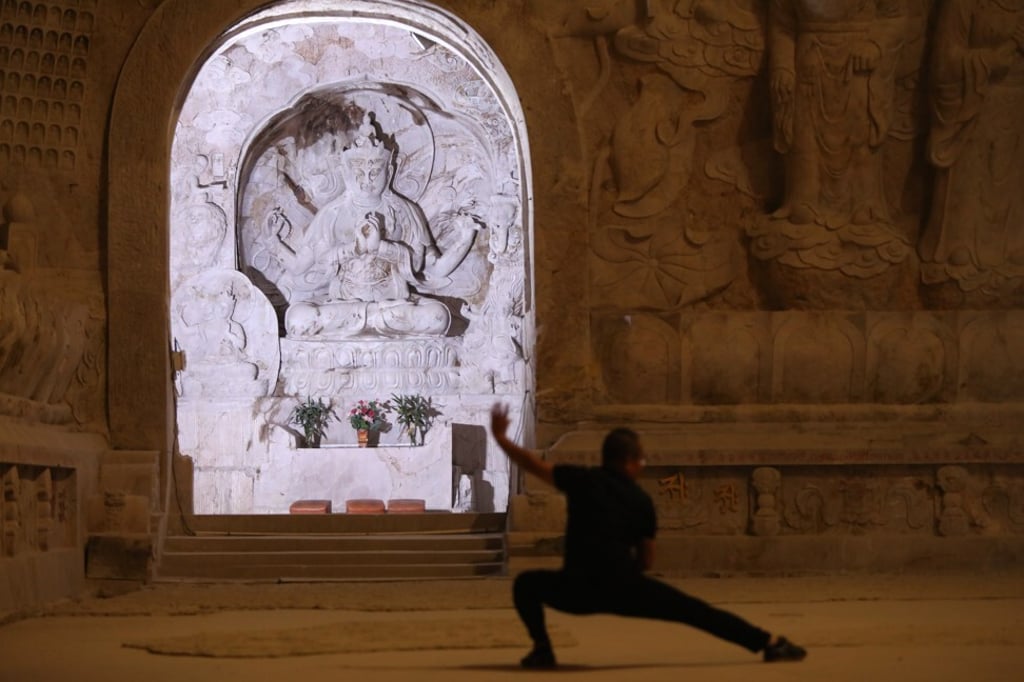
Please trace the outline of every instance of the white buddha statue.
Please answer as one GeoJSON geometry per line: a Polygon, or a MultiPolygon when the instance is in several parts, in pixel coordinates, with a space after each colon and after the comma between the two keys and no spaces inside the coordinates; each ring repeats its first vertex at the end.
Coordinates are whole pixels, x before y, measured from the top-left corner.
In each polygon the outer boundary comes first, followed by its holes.
{"type": "Polygon", "coordinates": [[[447,282],[447,277],[461,264],[472,245],[479,226],[469,215],[460,216],[455,226],[461,232],[453,247],[442,255],[419,206],[392,189],[395,164],[393,147],[367,116],[354,139],[340,154],[344,191],[318,211],[308,229],[304,244],[297,250],[290,271],[300,273],[307,290],[327,291],[327,295],[292,301],[285,315],[285,327],[289,338],[343,338],[362,335],[388,337],[445,335],[451,323],[451,311],[442,301],[422,295],[447,282]]]}

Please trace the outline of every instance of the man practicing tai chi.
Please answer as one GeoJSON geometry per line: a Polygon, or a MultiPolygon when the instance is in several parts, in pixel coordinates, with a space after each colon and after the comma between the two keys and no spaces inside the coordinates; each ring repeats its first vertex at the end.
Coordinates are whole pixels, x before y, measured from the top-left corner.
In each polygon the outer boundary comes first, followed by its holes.
{"type": "Polygon", "coordinates": [[[514,463],[566,494],[568,511],[563,568],[559,571],[535,570],[522,573],[514,581],[514,604],[533,641],[533,649],[521,662],[524,668],[554,668],[556,661],[545,625],[543,605],[574,614],[608,614],[664,620],[688,624],[762,655],[765,662],[803,660],[807,651],[782,637],[775,636],[728,612],[713,607],[643,573],[653,565],[656,516],[652,499],[635,482],[644,465],[644,453],[637,434],[629,429],[615,429],[606,436],[602,449],[602,466],[591,468],[567,465],[551,465],[509,439],[506,433],[509,425],[508,407],[500,404],[492,408],[491,427],[495,440],[514,463]]]}

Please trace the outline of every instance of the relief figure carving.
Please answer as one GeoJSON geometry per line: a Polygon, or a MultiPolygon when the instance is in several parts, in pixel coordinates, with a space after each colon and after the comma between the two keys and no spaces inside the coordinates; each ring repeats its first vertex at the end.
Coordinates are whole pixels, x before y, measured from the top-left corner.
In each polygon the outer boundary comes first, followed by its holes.
{"type": "MultiPolygon", "coordinates": [[[[732,232],[721,217],[680,219],[679,199],[694,190],[694,170],[707,167],[711,176],[754,194],[739,144],[711,142],[710,128],[729,128],[743,114],[735,104],[736,84],[757,74],[764,50],[763,9],[756,0],[681,0],[677,2],[622,0],[575,2],[529,3],[531,14],[554,39],[569,37],[592,39],[597,56],[598,71],[590,83],[573,83],[573,92],[581,93],[574,105],[585,147],[594,150],[594,159],[587,160],[591,238],[593,254],[593,290],[606,302],[617,307],[647,306],[656,299],[661,307],[676,308],[712,297],[729,286],[742,270],[743,257],[732,232]],[[623,280],[642,280],[642,287],[622,287],[623,280]],[[625,87],[636,93],[622,98],[625,87]]],[[[577,68],[565,71],[568,78],[580,81],[577,68]]]]}
{"type": "MultiPolygon", "coordinates": [[[[627,217],[648,217],[667,209],[689,182],[698,132],[702,123],[718,120],[729,113],[731,84],[742,78],[751,78],[758,73],[764,48],[763,10],[750,0],[687,0],[675,4],[671,11],[647,2],[647,22],[622,28],[613,36],[616,51],[633,61],[655,63],[659,70],[670,78],[677,95],[700,93],[699,104],[678,104],[670,93],[658,93],[659,77],[645,77],[640,80],[640,97],[632,109],[619,121],[612,140],[614,169],[619,190],[619,200],[614,209],[617,214],[627,217]],[[649,130],[648,139],[638,139],[635,130],[649,130]],[[646,152],[638,157],[636,151],[646,152]]],[[[740,157],[740,148],[734,146],[716,152],[713,166],[740,157]]],[[[746,179],[737,179],[740,186],[748,186],[746,179]]]]}
{"type": "Polygon", "coordinates": [[[70,422],[71,414],[66,402],[69,388],[80,369],[88,350],[85,329],[89,314],[87,307],[46,291],[37,281],[11,270],[0,270],[0,396],[12,397],[17,410],[27,410],[48,421],[70,422]]]}
{"type": "Polygon", "coordinates": [[[489,219],[490,239],[488,259],[493,266],[488,294],[481,306],[471,305],[464,308],[463,313],[471,322],[464,337],[463,352],[460,360],[463,385],[487,386],[493,394],[510,393],[525,383],[529,368],[529,357],[524,316],[525,284],[517,272],[516,263],[522,255],[522,229],[517,219],[516,206],[506,197],[499,195],[491,198],[492,210],[489,219]]]}
{"type": "Polygon", "coordinates": [[[775,149],[785,158],[785,192],[782,204],[767,221],[750,229],[755,257],[777,261],[789,267],[837,270],[846,275],[863,278],[874,277],[906,259],[910,251],[906,240],[895,228],[884,191],[882,147],[894,119],[895,75],[905,37],[908,13],[904,0],[839,1],[826,4],[809,0],[771,0],[769,26],[770,83],[773,105],[775,149]]]}
{"type": "Polygon", "coordinates": [[[1019,289],[1024,280],[1024,140],[1024,118],[1020,113],[1024,103],[1024,0],[948,0],[942,4],[936,28],[932,67],[932,120],[928,152],[930,162],[938,168],[931,217],[921,240],[922,278],[926,284],[953,282],[964,292],[977,292],[993,298],[1019,289]]]}
{"type": "Polygon", "coordinates": [[[1019,478],[1000,476],[995,477],[991,484],[981,492],[981,505],[984,510],[988,525],[996,525],[1018,533],[1024,530],[1024,487],[1019,478]]]}
{"type": "Polygon", "coordinates": [[[266,396],[272,380],[276,380],[278,360],[269,343],[277,337],[269,304],[249,281],[239,273],[227,271],[211,271],[184,283],[175,294],[176,318],[174,322],[175,341],[185,352],[185,364],[180,377],[181,395],[186,397],[205,396],[266,396]]]}

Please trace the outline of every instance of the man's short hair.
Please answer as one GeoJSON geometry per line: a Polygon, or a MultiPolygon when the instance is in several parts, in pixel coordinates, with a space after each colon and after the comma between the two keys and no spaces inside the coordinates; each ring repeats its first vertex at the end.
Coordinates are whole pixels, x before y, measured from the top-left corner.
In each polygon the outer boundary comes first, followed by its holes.
{"type": "Polygon", "coordinates": [[[629,459],[639,456],[639,439],[637,433],[628,428],[622,427],[610,431],[605,438],[602,447],[602,463],[603,467],[618,468],[623,467],[629,459]]]}

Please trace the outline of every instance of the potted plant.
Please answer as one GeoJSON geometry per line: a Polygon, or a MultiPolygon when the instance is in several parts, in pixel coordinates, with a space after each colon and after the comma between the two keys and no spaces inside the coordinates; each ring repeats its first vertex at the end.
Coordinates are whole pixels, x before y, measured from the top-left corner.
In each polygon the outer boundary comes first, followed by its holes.
{"type": "Polygon", "coordinates": [[[301,426],[303,431],[304,445],[309,448],[319,448],[323,436],[331,421],[339,419],[330,402],[324,403],[323,398],[318,398],[314,401],[310,396],[305,401],[295,407],[290,416],[290,423],[301,426]]]}
{"type": "Polygon", "coordinates": [[[434,407],[431,399],[418,394],[404,395],[398,395],[392,394],[391,399],[396,415],[396,421],[401,425],[403,430],[408,435],[412,445],[423,445],[425,435],[432,425],[435,417],[440,414],[434,407]]]}
{"type": "Polygon", "coordinates": [[[391,408],[388,403],[375,400],[365,401],[360,399],[350,411],[348,417],[351,427],[357,431],[358,437],[358,443],[360,447],[375,446],[379,438],[379,433],[388,426],[387,415],[391,408]]]}

